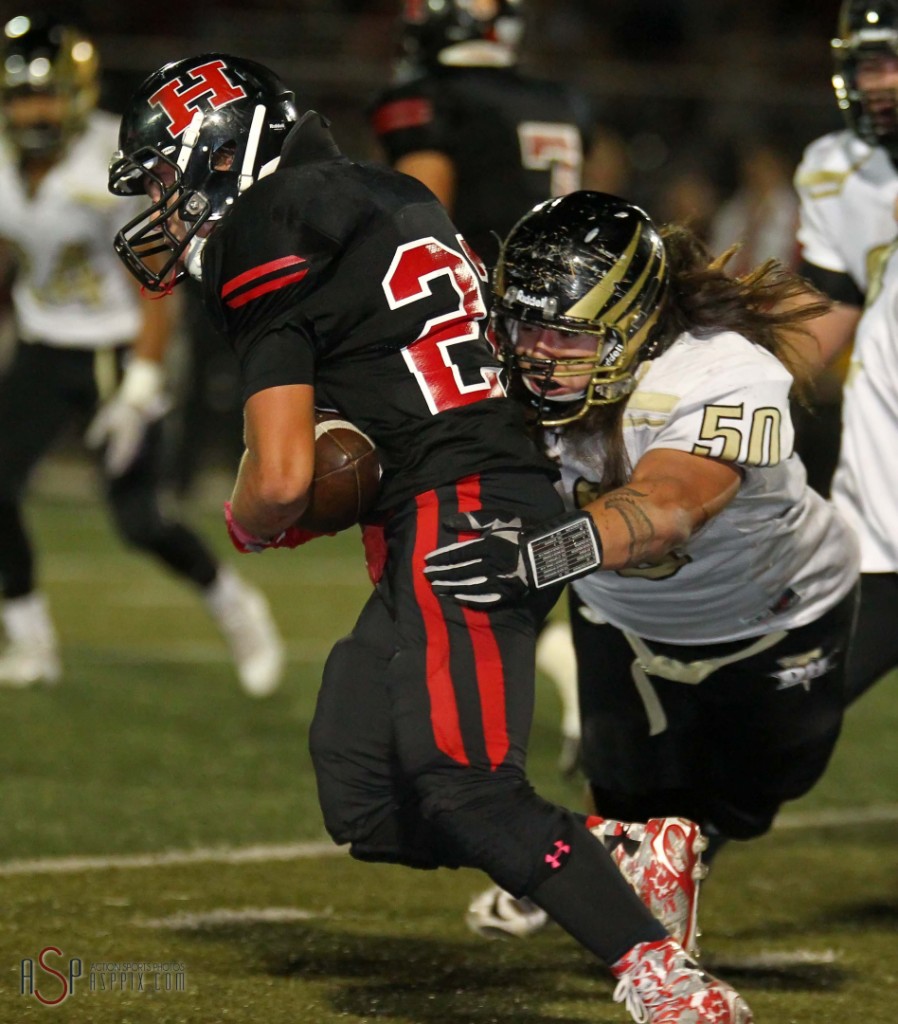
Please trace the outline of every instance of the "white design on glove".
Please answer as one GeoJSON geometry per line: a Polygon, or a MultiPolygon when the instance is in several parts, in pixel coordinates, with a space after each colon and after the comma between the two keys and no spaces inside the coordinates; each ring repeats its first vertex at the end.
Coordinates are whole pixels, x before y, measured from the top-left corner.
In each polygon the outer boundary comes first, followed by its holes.
{"type": "Polygon", "coordinates": [[[519,518],[507,513],[483,510],[479,512],[461,513],[448,517],[443,524],[446,528],[459,533],[472,532],[481,534],[477,538],[448,545],[430,552],[426,557],[424,573],[437,595],[452,597],[460,603],[480,606],[495,605],[524,597],[530,589],[521,544],[522,523],[519,518]]]}
{"type": "Polygon", "coordinates": [[[583,511],[568,512],[535,528],[523,529],[519,518],[508,512],[481,510],[473,513],[461,513],[446,518],[444,527],[457,533],[478,533],[478,537],[439,548],[426,555],[424,573],[437,595],[451,597],[461,603],[488,607],[520,600],[530,591],[552,587],[595,571],[602,565],[602,539],[591,516],[583,511]]]}

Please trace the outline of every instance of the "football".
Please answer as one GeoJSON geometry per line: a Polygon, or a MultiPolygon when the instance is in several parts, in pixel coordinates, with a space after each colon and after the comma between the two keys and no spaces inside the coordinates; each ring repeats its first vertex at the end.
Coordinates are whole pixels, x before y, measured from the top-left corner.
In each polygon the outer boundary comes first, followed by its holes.
{"type": "Polygon", "coordinates": [[[338,532],[357,524],[373,507],[378,491],[381,469],[376,449],[372,441],[360,430],[337,413],[320,410],[315,411],[315,466],[309,504],[297,522],[298,526],[315,532],[328,533],[338,532]]]}

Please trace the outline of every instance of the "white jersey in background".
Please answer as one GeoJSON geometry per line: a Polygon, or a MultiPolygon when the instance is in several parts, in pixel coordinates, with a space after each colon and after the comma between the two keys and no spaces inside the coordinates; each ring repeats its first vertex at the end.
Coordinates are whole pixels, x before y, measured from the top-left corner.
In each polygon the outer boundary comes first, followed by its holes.
{"type": "Polygon", "coordinates": [[[849,275],[863,296],[875,284],[876,270],[884,249],[898,234],[895,211],[898,194],[898,174],[883,147],[872,147],[847,130],[826,134],[809,145],[795,174],[795,187],[800,199],[800,222],[797,236],[804,261],[826,270],[849,275]]]}
{"type": "MultiPolygon", "coordinates": [[[[631,467],[650,449],[671,449],[722,459],[740,468],[745,478],[736,496],[727,507],[657,565],[619,571],[597,571],[572,583],[579,597],[597,613],[597,618],[645,639],[687,645],[726,642],[805,625],[817,619],[848,593],[858,576],[857,542],[835,509],[806,485],[805,467],[794,453],[788,396],[793,379],[776,357],[735,333],[727,332],[703,339],[684,333],[664,354],[640,367],[638,385],[627,401],[623,421],[624,438],[631,467]]],[[[549,454],[561,460],[565,502],[578,508],[596,496],[596,482],[601,478],[603,461],[596,439],[569,431],[549,435],[549,454]]]]}
{"type": "Polygon", "coordinates": [[[844,389],[842,441],[839,460],[832,487],[832,499],[860,537],[862,571],[866,573],[898,572],[898,474],[894,471],[898,454],[898,264],[897,244],[889,251],[881,287],[864,312],[855,335],[855,345],[844,389]]]}
{"type": "Polygon", "coordinates": [[[11,294],[20,338],[26,341],[39,341],[60,347],[99,348],[128,343],[136,336],[141,322],[138,291],[113,250],[113,237],[130,214],[128,202],[107,192],[108,162],[117,147],[118,117],[98,111],[91,114],[85,131],[72,142],[62,159],[48,171],[33,196],[29,196],[18,170],[16,154],[5,142],[0,141],[0,237],[12,245],[19,265],[11,294]]]}

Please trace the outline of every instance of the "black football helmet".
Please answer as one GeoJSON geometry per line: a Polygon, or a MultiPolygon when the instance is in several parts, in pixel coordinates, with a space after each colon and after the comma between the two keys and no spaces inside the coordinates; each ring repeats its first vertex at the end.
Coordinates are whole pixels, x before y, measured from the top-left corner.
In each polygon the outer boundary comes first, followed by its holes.
{"type": "Polygon", "coordinates": [[[870,145],[882,145],[893,159],[898,158],[898,90],[860,90],[857,79],[858,66],[863,59],[881,54],[898,57],[898,0],[843,0],[838,23],[838,35],[831,44],[835,68],[833,82],[837,101],[849,129],[870,145]]]}
{"type": "Polygon", "coordinates": [[[404,60],[411,66],[431,66],[446,61],[446,51],[458,44],[479,41],[502,44],[514,57],[523,32],[523,14],[524,0],[403,0],[401,40],[404,60]]]}
{"type": "Polygon", "coordinates": [[[664,242],[646,212],[619,197],[592,191],[580,191],[541,203],[520,220],[504,242],[493,278],[493,332],[514,381],[524,384],[536,408],[536,421],[546,426],[560,426],[582,418],[591,407],[616,402],[634,390],[636,365],[650,353],[668,284],[669,272],[664,242]],[[569,334],[595,336],[595,354],[573,358],[542,358],[516,350],[520,323],[569,334]],[[589,378],[584,391],[558,399],[550,396],[566,378],[584,378],[589,378]]]}
{"type": "Polygon", "coordinates": [[[275,170],[284,141],[297,120],[294,95],[268,68],[249,60],[215,52],[168,64],[149,76],[135,93],[122,120],[118,150],[111,158],[108,187],[115,195],[149,195],[154,202],[116,234],[114,248],[136,278],[151,291],[168,291],[188,273],[198,278],[201,271],[201,250],[210,228],[228,212],[237,197],[261,177],[275,170]]]}
{"type": "Polygon", "coordinates": [[[61,151],[71,138],[83,131],[87,117],[96,104],[99,92],[99,65],[96,48],[86,36],[73,26],[37,14],[12,17],[4,26],[2,60],[0,71],[0,106],[3,110],[5,135],[22,157],[45,157],[61,151]],[[48,94],[61,97],[63,101],[60,120],[20,121],[10,116],[9,104],[15,99],[36,94],[48,94]]]}

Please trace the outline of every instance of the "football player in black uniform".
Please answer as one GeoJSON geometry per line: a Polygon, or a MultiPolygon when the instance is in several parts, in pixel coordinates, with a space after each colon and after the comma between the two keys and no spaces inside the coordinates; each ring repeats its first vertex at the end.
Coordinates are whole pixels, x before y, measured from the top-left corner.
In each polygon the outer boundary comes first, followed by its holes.
{"type": "Polygon", "coordinates": [[[166,64],[139,88],[122,121],[119,150],[110,167],[110,190],[121,195],[148,193],[152,204],[120,231],[115,245],[129,268],[150,289],[167,290],[187,273],[201,278],[206,305],[226,334],[242,366],[246,447],[226,516],[234,545],[247,552],[300,544],[310,537],[293,525],[305,507],[313,471],[315,405],[336,409],[376,441],[384,470],[379,510],[385,517],[385,568],[354,629],[329,655],[311,733],[311,748],[326,827],[360,859],[420,867],[475,866],[516,895],[529,897],[607,964],[621,980],[616,994],[642,1020],[748,1020],[748,1011],[723,1018],[687,1011],[682,993],[744,1006],[731,990],[701,972],[640,902],[580,817],[535,795],[523,771],[533,698],[535,630],[565,577],[594,547],[582,515],[565,516],[542,533],[538,592],[501,608],[480,610],[438,600],[422,572],[426,552],[470,535],[456,521],[485,507],[503,509],[527,525],[561,513],[553,472],[523,431],[517,404],[505,398],[499,363],[483,336],[485,269],[430,192],[415,180],[382,167],[354,164],[340,153],[322,116],[310,110],[298,118],[293,96],[266,67],[220,53],[166,64]]]}
{"type": "Polygon", "coordinates": [[[517,68],[517,47],[522,33],[524,0],[449,0],[438,5],[417,0],[404,0],[401,32],[402,54],[393,85],[381,95],[371,113],[371,124],[393,167],[422,181],[441,200],[472,247],[491,268],[495,263],[500,242],[523,214],[541,200],[579,189],[584,150],[591,129],[589,104],[579,93],[558,84],[525,75],[517,68]]]}

